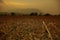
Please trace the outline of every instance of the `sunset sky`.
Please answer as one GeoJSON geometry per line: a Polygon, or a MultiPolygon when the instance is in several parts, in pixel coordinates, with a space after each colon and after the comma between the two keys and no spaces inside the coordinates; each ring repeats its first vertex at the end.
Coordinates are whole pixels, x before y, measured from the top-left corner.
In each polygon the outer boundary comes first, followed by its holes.
{"type": "MultiPolygon", "coordinates": [[[[2,0],[3,1],[1,6],[0,4],[0,9],[1,7],[0,11],[9,11],[11,10],[12,11],[16,9],[17,11],[17,9],[21,9],[22,7],[22,9],[31,8],[35,8],[40,10],[45,13],[48,13],[46,12],[56,14],[56,13],[59,14],[60,12],[60,0],[2,0]],[[3,4],[3,2],[4,2],[4,3],[3,4]],[[2,9],[3,10],[1,10],[1,9],[2,9]]],[[[0,0],[0,2],[1,2],[1,1],[0,0]]]]}

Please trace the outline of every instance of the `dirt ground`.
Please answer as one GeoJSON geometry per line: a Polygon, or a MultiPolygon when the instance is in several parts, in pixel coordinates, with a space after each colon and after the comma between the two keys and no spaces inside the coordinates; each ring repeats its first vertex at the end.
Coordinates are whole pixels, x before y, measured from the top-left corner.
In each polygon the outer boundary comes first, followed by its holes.
{"type": "Polygon", "coordinates": [[[60,40],[60,16],[0,16],[0,40],[60,40]]]}

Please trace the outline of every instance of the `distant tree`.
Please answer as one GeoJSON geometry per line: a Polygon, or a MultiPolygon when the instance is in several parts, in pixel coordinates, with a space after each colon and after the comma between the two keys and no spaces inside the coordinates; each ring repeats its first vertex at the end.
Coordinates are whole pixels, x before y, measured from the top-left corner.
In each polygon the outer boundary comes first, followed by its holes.
{"type": "Polygon", "coordinates": [[[33,13],[33,12],[29,15],[33,16],[37,16],[39,14],[36,12],[33,13]]]}
{"type": "Polygon", "coordinates": [[[14,16],[16,14],[13,12],[11,12],[11,15],[14,16]]]}
{"type": "Polygon", "coordinates": [[[35,12],[34,15],[37,16],[38,14],[39,13],[35,12]]]}
{"type": "Polygon", "coordinates": [[[30,16],[34,15],[33,11],[30,15],[32,15],[30,16]]]}

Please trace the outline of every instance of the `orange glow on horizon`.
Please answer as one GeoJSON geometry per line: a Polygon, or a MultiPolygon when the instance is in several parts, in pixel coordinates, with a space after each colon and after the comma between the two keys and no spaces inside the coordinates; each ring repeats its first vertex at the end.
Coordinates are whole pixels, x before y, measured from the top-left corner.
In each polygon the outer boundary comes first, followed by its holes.
{"type": "Polygon", "coordinates": [[[15,6],[13,5],[18,6],[22,6],[29,5],[27,3],[23,3],[13,2],[6,2],[4,3],[8,5],[12,5],[15,6]]]}

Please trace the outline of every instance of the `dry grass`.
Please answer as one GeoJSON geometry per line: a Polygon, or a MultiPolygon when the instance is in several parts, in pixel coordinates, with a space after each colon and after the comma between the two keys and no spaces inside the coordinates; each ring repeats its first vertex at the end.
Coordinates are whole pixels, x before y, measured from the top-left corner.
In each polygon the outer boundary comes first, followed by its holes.
{"type": "Polygon", "coordinates": [[[4,16],[2,17],[1,15],[0,20],[0,33],[1,37],[0,35],[0,40],[60,40],[60,30],[59,32],[60,28],[60,20],[59,22],[60,18],[59,20],[60,17],[58,16],[14,16],[16,17],[12,16],[4,16]],[[46,24],[43,24],[43,20],[45,23],[46,24]],[[49,36],[50,34],[50,38],[49,36]],[[54,19],[53,20],[53,18],[54,18],[54,19]],[[47,27],[47,28],[46,29],[46,27],[47,27]]]}

